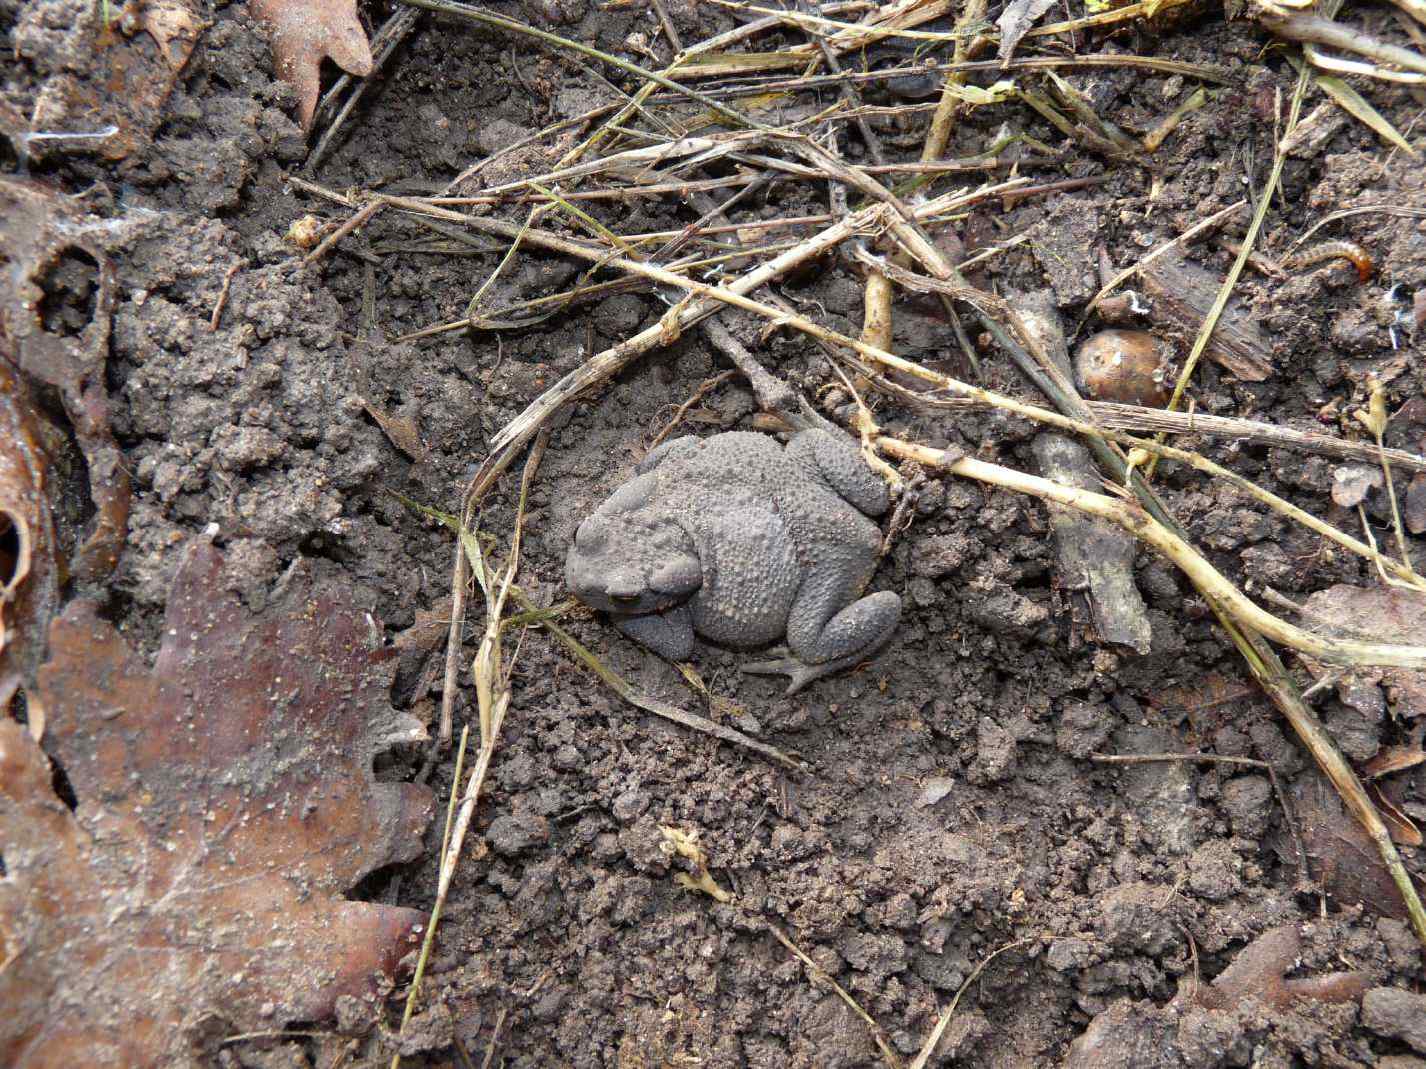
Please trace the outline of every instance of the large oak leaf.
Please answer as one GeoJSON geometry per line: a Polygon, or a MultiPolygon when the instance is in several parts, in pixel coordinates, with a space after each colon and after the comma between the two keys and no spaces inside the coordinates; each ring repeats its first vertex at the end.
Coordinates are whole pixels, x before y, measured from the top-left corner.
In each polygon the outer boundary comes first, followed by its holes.
{"type": "Polygon", "coordinates": [[[343,900],[340,895],[377,867],[417,856],[432,804],[425,787],[375,781],[371,758],[394,743],[423,738],[421,726],[387,704],[392,650],[379,648],[380,631],[339,588],[314,583],[309,568],[296,564],[262,613],[252,613],[225,587],[222,556],[206,542],[190,550],[174,582],[157,660],[150,670],[91,602],[75,602],[55,621],[36,689],[50,716],[46,743],[79,800],[73,812],[58,799],[46,757],[19,725],[0,717],[0,1007],[0,1064],[25,1069],[55,1066],[118,1067],[190,1064],[204,1035],[327,1017],[339,995],[368,993],[377,974],[391,972],[417,939],[423,916],[412,910],[343,900]]]}

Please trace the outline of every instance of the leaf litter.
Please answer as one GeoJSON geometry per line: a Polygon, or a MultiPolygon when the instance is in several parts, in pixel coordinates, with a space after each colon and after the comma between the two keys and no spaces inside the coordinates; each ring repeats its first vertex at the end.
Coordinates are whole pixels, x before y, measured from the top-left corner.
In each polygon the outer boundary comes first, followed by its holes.
{"type": "MultiPolygon", "coordinates": [[[[97,581],[112,572],[125,540],[132,491],[127,469],[111,431],[105,374],[118,278],[105,244],[127,228],[90,217],[77,198],[65,198],[37,182],[0,178],[0,246],[10,264],[0,275],[0,357],[36,385],[56,389],[84,459],[96,515],[83,541],[70,556],[69,569],[78,578],[97,581]]],[[[2,389],[8,404],[28,407],[26,385],[12,378],[2,389]]]]}
{"type": "Polygon", "coordinates": [[[36,4],[14,21],[15,40],[56,35],[62,40],[69,61],[50,73],[27,115],[8,107],[0,117],[0,128],[10,139],[22,164],[63,153],[92,150],[115,162],[145,152],[164,117],[164,107],[206,24],[191,0],[148,0],[142,3],[94,3],[73,5],[65,26],[44,25],[44,14],[36,4]]]}
{"type": "Polygon", "coordinates": [[[50,659],[40,671],[36,690],[50,717],[45,746],[78,798],[73,812],[59,799],[45,754],[14,720],[0,717],[0,829],[6,877],[0,888],[0,1063],[17,1068],[65,1065],[130,1066],[199,1064],[204,1044],[236,1032],[330,1017],[341,996],[369,997],[419,940],[424,915],[412,909],[345,900],[342,895],[373,870],[419,856],[433,798],[424,786],[375,780],[373,756],[426,738],[419,721],[390,709],[388,695],[395,650],[379,648],[379,629],[339,586],[315,581],[309,565],[294,564],[263,612],[251,614],[225,582],[224,557],[206,541],[189,548],[172,586],[158,656],[150,669],[89,600],[73,601],[52,626],[50,659]]]}
{"type": "Polygon", "coordinates": [[[45,494],[48,462],[40,437],[40,429],[21,390],[20,379],[9,363],[0,357],[0,716],[4,713],[18,688],[33,676],[43,656],[45,630],[58,605],[59,592],[55,556],[55,529],[45,494]]]}
{"type": "MultiPolygon", "coordinates": [[[[1201,704],[1201,708],[1206,708],[1206,710],[1212,710],[1216,705],[1215,701],[1210,700],[1206,700],[1201,704]]],[[[1272,186],[1273,182],[1269,182],[1269,188],[1273,187],[1272,186]]],[[[485,1060],[489,1060],[489,1054],[487,1059],[485,1060]]],[[[463,1057],[463,1051],[462,1053],[462,1059],[463,1057]]],[[[1248,243],[1251,244],[1251,242],[1248,243]]],[[[503,1011],[502,1014],[503,1017],[503,1011]]]]}
{"type": "MultiPolygon", "coordinates": [[[[1337,905],[1361,905],[1374,913],[1393,918],[1406,917],[1406,910],[1398,889],[1367,833],[1346,809],[1337,793],[1324,777],[1314,771],[1298,777],[1288,790],[1289,801],[1297,815],[1303,842],[1314,878],[1328,897],[1337,905]]],[[[1278,853],[1286,859],[1294,855],[1295,847],[1285,840],[1277,845],[1278,853]]]]}

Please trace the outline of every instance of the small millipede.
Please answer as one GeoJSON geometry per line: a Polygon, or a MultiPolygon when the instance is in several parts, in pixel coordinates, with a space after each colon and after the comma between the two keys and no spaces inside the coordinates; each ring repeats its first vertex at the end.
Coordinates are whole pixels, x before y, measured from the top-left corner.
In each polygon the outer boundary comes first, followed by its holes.
{"type": "Polygon", "coordinates": [[[1332,240],[1314,246],[1289,258],[1283,266],[1293,270],[1299,270],[1330,259],[1341,258],[1347,259],[1356,267],[1360,281],[1365,282],[1371,278],[1375,266],[1371,255],[1361,246],[1354,242],[1339,240],[1332,240]]]}

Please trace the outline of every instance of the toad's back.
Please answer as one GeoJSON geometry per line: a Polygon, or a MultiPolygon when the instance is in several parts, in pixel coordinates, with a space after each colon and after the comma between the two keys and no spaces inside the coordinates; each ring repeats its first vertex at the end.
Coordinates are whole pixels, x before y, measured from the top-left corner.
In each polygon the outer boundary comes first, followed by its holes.
{"type": "Polygon", "coordinates": [[[655,469],[660,484],[660,502],[697,523],[698,517],[723,514],[733,509],[761,505],[778,514],[800,549],[823,542],[878,546],[881,537],[875,523],[839,495],[813,466],[801,463],[791,452],[769,436],[748,432],[726,432],[703,440],[681,439],[655,469]]]}

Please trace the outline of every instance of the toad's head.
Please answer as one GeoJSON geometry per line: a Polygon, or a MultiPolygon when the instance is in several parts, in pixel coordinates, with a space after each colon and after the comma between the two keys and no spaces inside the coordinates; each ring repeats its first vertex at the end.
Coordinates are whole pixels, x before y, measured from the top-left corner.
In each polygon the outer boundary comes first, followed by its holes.
{"type": "Polygon", "coordinates": [[[703,585],[703,574],[694,540],[673,516],[657,508],[653,498],[657,483],[649,474],[626,483],[580,525],[567,555],[566,574],[570,590],[582,601],[594,608],[622,615],[638,615],[661,612],[684,602],[703,585]]]}

